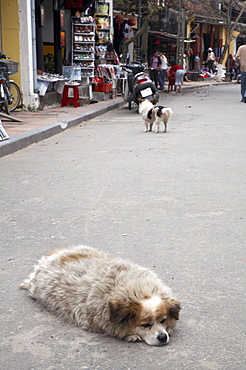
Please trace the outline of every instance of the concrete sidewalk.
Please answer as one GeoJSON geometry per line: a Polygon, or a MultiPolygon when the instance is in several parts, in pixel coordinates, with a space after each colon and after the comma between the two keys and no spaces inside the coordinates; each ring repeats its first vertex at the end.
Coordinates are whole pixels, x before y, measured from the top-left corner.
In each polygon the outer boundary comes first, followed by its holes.
{"type": "Polygon", "coordinates": [[[126,103],[120,98],[111,100],[103,101],[92,105],[88,105],[75,108],[71,105],[66,107],[56,107],[47,109],[43,111],[34,112],[26,111],[13,112],[11,116],[22,120],[22,122],[16,122],[3,118],[1,120],[4,128],[9,135],[9,139],[0,142],[0,157],[10,154],[39,141],[43,140],[59,133],[66,129],[70,128],[114,109],[126,103]]]}
{"type": "MultiPolygon", "coordinates": [[[[13,153],[31,144],[45,139],[61,132],[66,129],[70,128],[88,120],[124,105],[125,103],[121,97],[117,97],[117,98],[75,108],[71,104],[70,106],[49,108],[45,110],[36,112],[24,111],[16,111],[11,114],[13,117],[21,120],[21,122],[15,122],[0,116],[1,121],[4,128],[9,135],[9,139],[0,142],[0,157],[13,153]]],[[[198,88],[207,87],[213,85],[217,85],[228,84],[228,82],[217,83],[214,79],[205,78],[204,81],[196,81],[184,82],[183,87],[183,91],[193,88],[198,88]]],[[[161,91],[161,95],[168,94],[161,91]]]]}

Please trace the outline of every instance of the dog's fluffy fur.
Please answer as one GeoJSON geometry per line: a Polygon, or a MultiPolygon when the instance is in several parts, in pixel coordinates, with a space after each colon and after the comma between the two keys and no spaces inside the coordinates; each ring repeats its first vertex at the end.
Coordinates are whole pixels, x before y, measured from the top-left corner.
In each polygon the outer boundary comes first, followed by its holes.
{"type": "Polygon", "coordinates": [[[155,122],[157,127],[156,132],[159,133],[160,123],[163,122],[164,126],[164,133],[168,132],[167,131],[167,124],[169,119],[172,115],[172,110],[173,109],[162,106],[157,106],[154,108],[155,112],[155,122]]]}
{"type": "Polygon", "coordinates": [[[145,132],[152,131],[153,124],[155,120],[156,119],[155,114],[154,106],[151,101],[150,101],[146,99],[145,100],[141,100],[139,106],[139,113],[141,114],[145,124],[145,132]]]}
{"type": "Polygon", "coordinates": [[[179,319],[180,303],[172,297],[170,289],[163,285],[154,273],[137,265],[86,246],[77,246],[72,248],[54,251],[43,257],[28,278],[19,286],[23,289],[27,289],[31,297],[39,301],[49,310],[64,318],[71,323],[84,329],[116,336],[129,341],[143,341],[150,345],[159,346],[169,343],[169,333],[179,319]]]}
{"type": "Polygon", "coordinates": [[[145,124],[145,131],[152,131],[153,124],[156,123],[157,128],[155,132],[159,133],[160,125],[162,121],[164,125],[164,133],[168,132],[167,131],[167,124],[169,119],[172,115],[172,110],[173,109],[162,106],[154,106],[151,101],[147,100],[141,100],[140,104],[139,105],[139,113],[141,114],[145,124]]]}

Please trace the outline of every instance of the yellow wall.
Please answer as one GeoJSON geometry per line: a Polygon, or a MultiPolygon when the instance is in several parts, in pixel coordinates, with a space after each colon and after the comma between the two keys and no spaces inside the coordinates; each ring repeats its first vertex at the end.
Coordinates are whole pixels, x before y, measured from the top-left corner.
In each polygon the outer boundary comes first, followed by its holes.
{"type": "Polygon", "coordinates": [[[234,45],[235,47],[235,41],[236,43],[235,39],[238,34],[240,34],[240,32],[234,30],[233,33],[233,39],[230,45],[230,49],[229,53],[232,54],[233,57],[235,53],[234,45]]]}
{"type": "MultiPolygon", "coordinates": [[[[229,49],[229,53],[227,51],[226,57],[225,57],[223,65],[226,66],[226,62],[228,57],[228,54],[231,54],[234,55],[235,37],[241,32],[239,32],[235,30],[232,35],[233,35],[233,38],[231,42],[230,43],[229,49]]],[[[224,26],[222,35],[223,43],[225,43],[226,39],[226,26],[225,28],[224,26]]]]}
{"type": "MultiPolygon", "coordinates": [[[[1,51],[13,61],[20,62],[20,54],[19,31],[19,19],[18,4],[18,0],[0,0],[0,5],[1,9],[0,12],[1,16],[2,44],[1,42],[2,47],[1,51]]],[[[20,73],[11,76],[10,78],[13,79],[20,87],[20,73]]],[[[20,64],[19,67],[20,70],[20,64]]]]}

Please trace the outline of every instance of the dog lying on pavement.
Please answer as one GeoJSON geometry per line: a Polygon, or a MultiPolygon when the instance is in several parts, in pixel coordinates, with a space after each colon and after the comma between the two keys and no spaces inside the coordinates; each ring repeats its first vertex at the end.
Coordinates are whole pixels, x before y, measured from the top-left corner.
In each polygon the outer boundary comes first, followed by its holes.
{"type": "Polygon", "coordinates": [[[161,346],[169,343],[169,335],[179,318],[180,304],[176,299],[172,297],[171,291],[168,287],[164,286],[154,273],[138,265],[85,246],[79,246],[51,252],[42,258],[36,266],[30,276],[20,284],[20,288],[28,290],[30,296],[38,301],[51,311],[64,318],[69,322],[84,329],[115,336],[131,342],[138,341],[143,341],[149,345],[156,346],[161,346]]]}

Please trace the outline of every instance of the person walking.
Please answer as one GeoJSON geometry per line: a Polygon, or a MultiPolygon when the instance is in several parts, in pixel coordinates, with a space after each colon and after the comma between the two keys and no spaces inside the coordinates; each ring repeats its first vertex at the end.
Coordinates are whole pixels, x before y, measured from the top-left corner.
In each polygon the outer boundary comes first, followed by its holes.
{"type": "Polygon", "coordinates": [[[246,44],[244,44],[239,47],[236,54],[236,58],[240,65],[241,77],[241,102],[245,102],[246,104],[246,44]]]}
{"type": "Polygon", "coordinates": [[[206,62],[208,65],[209,73],[211,70],[213,74],[214,73],[214,69],[213,67],[215,60],[215,55],[212,48],[210,48],[212,47],[208,48],[208,52],[206,62]]]}
{"type": "Polygon", "coordinates": [[[161,64],[161,60],[159,56],[159,52],[157,51],[156,51],[151,59],[150,64],[150,78],[154,83],[156,87],[157,88],[158,88],[159,78],[158,79],[159,69],[161,64]]]}
{"type": "Polygon", "coordinates": [[[159,74],[159,78],[160,90],[164,90],[165,84],[166,75],[167,71],[167,59],[164,53],[161,53],[159,54],[161,62],[159,74]]]}

